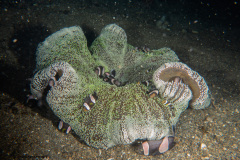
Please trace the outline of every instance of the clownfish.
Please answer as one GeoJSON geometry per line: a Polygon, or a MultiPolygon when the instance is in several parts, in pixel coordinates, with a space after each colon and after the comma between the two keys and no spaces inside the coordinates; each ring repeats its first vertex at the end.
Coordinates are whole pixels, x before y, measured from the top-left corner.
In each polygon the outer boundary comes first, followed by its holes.
{"type": "Polygon", "coordinates": [[[90,109],[95,105],[96,101],[98,98],[97,94],[96,93],[95,91],[94,94],[90,94],[86,99],[85,97],[85,102],[83,104],[85,112],[86,111],[92,110],[90,109]]]}

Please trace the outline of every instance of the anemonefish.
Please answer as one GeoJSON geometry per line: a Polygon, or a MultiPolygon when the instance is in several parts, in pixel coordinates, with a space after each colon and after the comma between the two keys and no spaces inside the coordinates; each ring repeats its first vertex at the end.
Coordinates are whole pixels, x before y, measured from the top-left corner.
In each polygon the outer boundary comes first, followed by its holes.
{"type": "Polygon", "coordinates": [[[160,92],[156,89],[155,89],[149,92],[150,99],[151,98],[152,98],[158,95],[159,93],[160,92]]]}
{"type": "Polygon", "coordinates": [[[95,91],[94,94],[90,94],[86,99],[85,97],[85,100],[83,104],[85,112],[86,111],[92,110],[91,109],[95,104],[98,98],[97,94],[96,93],[95,91]]]}
{"type": "Polygon", "coordinates": [[[58,129],[61,131],[66,133],[67,135],[71,130],[71,126],[67,123],[66,123],[61,120],[60,121],[58,125],[58,129]]]}
{"type": "Polygon", "coordinates": [[[104,74],[104,67],[102,66],[98,66],[97,68],[96,66],[95,73],[101,78],[102,78],[104,74]]]}

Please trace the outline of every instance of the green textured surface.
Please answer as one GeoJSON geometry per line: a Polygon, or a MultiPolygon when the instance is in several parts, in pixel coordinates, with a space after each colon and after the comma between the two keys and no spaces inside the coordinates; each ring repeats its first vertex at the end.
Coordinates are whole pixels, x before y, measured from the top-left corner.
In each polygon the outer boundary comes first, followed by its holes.
{"type": "Polygon", "coordinates": [[[111,25],[106,26],[102,31],[99,37],[97,37],[90,48],[90,50],[93,54],[97,62],[103,66],[109,71],[115,69],[117,74],[115,78],[123,82],[130,82],[128,83],[136,82],[140,80],[146,81],[147,80],[151,80],[154,71],[163,64],[167,62],[174,62],[179,61],[178,57],[171,49],[167,48],[163,48],[156,50],[152,50],[147,53],[140,52],[136,50],[132,45],[127,44],[127,37],[125,31],[117,25],[111,25]]]}
{"type": "Polygon", "coordinates": [[[172,125],[175,125],[180,115],[187,107],[190,99],[187,99],[180,103],[181,105],[176,104],[171,108],[167,105],[163,105],[163,100],[158,96],[150,99],[147,93],[149,89],[145,86],[135,82],[151,79],[154,70],[164,63],[171,61],[178,61],[178,58],[174,52],[167,48],[156,50],[146,53],[136,51],[132,46],[127,44],[127,39],[126,34],[123,29],[118,26],[113,24],[105,27],[98,38],[95,40],[90,48],[92,55],[90,53],[86,44],[86,39],[80,27],[75,27],[65,28],[48,37],[44,42],[39,45],[37,52],[37,64],[36,71],[38,71],[34,76],[31,85],[31,91],[34,97],[41,99],[45,89],[48,85],[49,80],[57,74],[62,73],[54,85],[48,92],[46,98],[49,105],[57,116],[65,122],[70,124],[73,130],[88,144],[97,148],[106,148],[119,144],[126,144],[131,143],[137,139],[145,139],[154,140],[163,138],[164,136],[172,134],[172,125]],[[116,78],[123,82],[128,82],[127,85],[119,87],[106,83],[95,74],[94,68],[100,65],[104,66],[108,72],[114,68],[117,74],[116,78]],[[96,104],[92,107],[90,111],[84,111],[83,103],[85,98],[94,92],[99,96],[96,104]]]}

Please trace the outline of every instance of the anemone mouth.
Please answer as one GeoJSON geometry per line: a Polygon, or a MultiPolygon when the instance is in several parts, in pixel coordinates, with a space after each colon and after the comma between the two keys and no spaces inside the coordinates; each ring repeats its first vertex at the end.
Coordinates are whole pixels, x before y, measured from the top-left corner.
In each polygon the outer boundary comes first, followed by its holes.
{"type": "Polygon", "coordinates": [[[72,81],[76,83],[77,76],[76,78],[75,73],[75,72],[73,68],[66,62],[57,62],[44,69],[39,71],[35,74],[33,79],[31,83],[31,91],[34,97],[35,97],[38,99],[42,99],[42,97],[47,95],[53,86],[55,89],[56,87],[58,88],[63,85],[67,83],[71,83],[72,81]]]}
{"type": "Polygon", "coordinates": [[[166,83],[172,82],[183,83],[189,87],[192,92],[193,97],[189,103],[192,108],[199,109],[204,108],[209,106],[210,102],[209,91],[208,87],[203,77],[202,77],[196,72],[192,70],[186,65],[180,62],[173,62],[171,63],[166,63],[160,67],[156,70],[153,76],[153,80],[155,85],[158,89],[163,90],[164,86],[166,86],[166,83]]]}
{"type": "Polygon", "coordinates": [[[176,67],[172,67],[162,70],[162,71],[159,76],[159,78],[165,82],[178,82],[182,81],[182,83],[186,84],[191,89],[193,96],[190,102],[190,104],[197,100],[198,99],[200,95],[200,87],[196,81],[190,76],[187,70],[175,68],[176,67]]]}
{"type": "Polygon", "coordinates": [[[56,75],[54,76],[57,81],[63,76],[63,70],[62,69],[58,69],[56,75]]]}

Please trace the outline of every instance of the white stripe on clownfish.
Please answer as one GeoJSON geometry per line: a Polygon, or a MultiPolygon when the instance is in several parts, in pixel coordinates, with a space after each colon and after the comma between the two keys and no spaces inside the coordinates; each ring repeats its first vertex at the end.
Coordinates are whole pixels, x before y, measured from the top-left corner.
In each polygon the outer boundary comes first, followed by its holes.
{"type": "Polygon", "coordinates": [[[94,97],[92,97],[94,96],[90,94],[90,100],[93,101],[91,102],[95,104],[96,102],[94,97]]]}
{"type": "Polygon", "coordinates": [[[98,99],[98,97],[95,91],[94,94],[91,94],[89,95],[91,102],[95,104],[97,99],[98,99]]]}
{"type": "Polygon", "coordinates": [[[87,110],[90,110],[90,106],[85,102],[83,105],[87,110]]]}
{"type": "Polygon", "coordinates": [[[95,70],[96,74],[100,77],[102,77],[104,74],[104,67],[100,66],[98,66],[95,70]]]}

